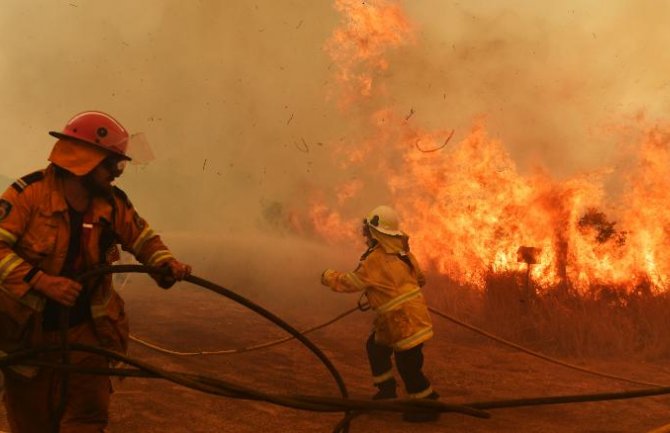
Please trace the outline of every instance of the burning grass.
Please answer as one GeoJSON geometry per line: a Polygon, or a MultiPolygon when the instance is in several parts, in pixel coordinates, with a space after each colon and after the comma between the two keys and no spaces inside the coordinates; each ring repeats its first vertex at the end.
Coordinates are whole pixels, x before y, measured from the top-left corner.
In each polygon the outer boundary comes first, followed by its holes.
{"type": "MultiPolygon", "coordinates": [[[[578,172],[567,178],[555,179],[539,160],[534,170],[520,170],[498,132],[489,133],[489,112],[473,118],[470,128],[448,124],[436,128],[423,126],[411,108],[409,115],[386,94],[383,77],[393,66],[388,53],[401,49],[411,50],[417,31],[397,1],[361,2],[338,0],[334,3],[344,19],[324,48],[335,66],[334,88],[339,91],[342,110],[361,120],[362,133],[329,147],[336,165],[345,176],[328,187],[316,186],[302,194],[286,225],[295,233],[333,243],[355,243],[361,216],[383,200],[397,209],[418,261],[433,270],[437,301],[448,312],[509,339],[547,353],[570,356],[639,356],[653,358],[669,356],[670,266],[670,181],[666,171],[670,163],[670,123],[665,119],[647,119],[644,115],[618,116],[596,127],[598,136],[617,148],[618,157],[588,172],[578,172]]],[[[576,143],[565,143],[567,152],[576,143]]],[[[521,128],[535,129],[530,123],[521,128]]]]}

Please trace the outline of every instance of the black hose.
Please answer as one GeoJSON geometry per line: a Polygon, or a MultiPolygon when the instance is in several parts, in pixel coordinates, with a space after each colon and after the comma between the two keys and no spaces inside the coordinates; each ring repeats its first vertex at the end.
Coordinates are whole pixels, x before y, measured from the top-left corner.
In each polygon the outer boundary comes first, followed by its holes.
{"type": "MultiPolygon", "coordinates": [[[[431,401],[374,401],[349,399],[347,389],[339,373],[324,353],[305,336],[280,318],[249,300],[225,288],[195,276],[187,276],[185,280],[231,299],[259,314],[284,329],[313,352],[326,367],[334,378],[343,397],[337,398],[310,396],[292,396],[268,394],[215,378],[191,374],[168,372],[132,358],[99,347],[77,344],[67,344],[67,313],[61,318],[61,345],[44,346],[16,352],[0,357],[0,367],[21,363],[43,367],[63,370],[65,379],[69,374],[89,374],[163,378],[178,384],[207,393],[228,397],[263,401],[296,409],[323,412],[345,412],[344,417],[335,428],[335,432],[348,432],[351,422],[356,416],[369,411],[415,412],[455,412],[487,419],[490,415],[480,409],[459,405],[452,405],[431,401]],[[69,355],[70,351],[81,351],[96,354],[137,367],[137,370],[94,368],[82,368],[69,364],[69,355]],[[40,354],[58,352],[63,355],[61,364],[29,360],[40,354]]],[[[80,275],[77,280],[82,281],[95,276],[119,272],[169,275],[169,269],[151,267],[140,265],[118,265],[100,267],[80,275]]],[[[67,389],[62,392],[58,407],[59,419],[65,408],[67,389]]],[[[54,433],[58,432],[60,422],[56,422],[54,433]]]]}
{"type": "Polygon", "coordinates": [[[452,412],[488,419],[488,414],[480,409],[475,409],[461,405],[452,405],[430,400],[393,400],[377,401],[304,395],[281,395],[269,394],[220,379],[189,373],[167,371],[144,362],[100,347],[72,343],[70,350],[91,353],[98,355],[136,367],[136,369],[78,367],[74,365],[65,365],[44,361],[24,361],[40,353],[58,352],[62,349],[59,345],[47,346],[15,353],[0,358],[0,367],[20,362],[23,364],[69,371],[73,374],[84,374],[129,377],[161,378],[206,393],[222,396],[241,399],[263,401],[295,409],[311,411],[328,412],[356,411],[361,413],[372,411],[411,412],[425,412],[429,411],[452,412]]]}
{"type": "MultiPolygon", "coordinates": [[[[348,398],[348,392],[345,384],[341,376],[335,367],[329,359],[315,344],[296,329],[279,317],[248,299],[226,288],[194,275],[189,275],[184,280],[222,295],[246,307],[274,323],[286,331],[301,342],[321,360],[336,381],[341,394],[344,398],[348,398]]],[[[169,274],[169,270],[165,268],[160,268],[141,265],[113,265],[111,266],[103,266],[87,272],[80,275],[78,279],[82,280],[94,276],[101,274],[114,273],[146,273],[158,275],[165,275],[169,274]]]]}
{"type": "MultiPolygon", "coordinates": [[[[188,275],[185,280],[226,297],[246,307],[269,320],[292,335],[316,355],[329,371],[335,380],[343,398],[348,398],[348,392],[345,384],[341,376],[335,367],[326,355],[309,339],[282,319],[246,298],[226,288],[193,275],[188,275]]],[[[81,281],[94,276],[112,273],[147,273],[157,275],[169,275],[169,269],[139,265],[109,265],[102,266],[82,274],[77,279],[81,281]]],[[[348,423],[344,432],[348,431],[348,423]]]]}

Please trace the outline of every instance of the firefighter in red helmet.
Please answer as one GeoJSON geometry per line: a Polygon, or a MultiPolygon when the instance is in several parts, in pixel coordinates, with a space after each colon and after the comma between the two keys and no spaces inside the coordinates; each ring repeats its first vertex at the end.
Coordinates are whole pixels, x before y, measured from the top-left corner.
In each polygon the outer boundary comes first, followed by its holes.
{"type": "MultiPolygon", "coordinates": [[[[87,111],[73,117],[61,132],[49,132],[59,140],[53,146],[47,167],[18,179],[0,196],[0,351],[9,352],[44,344],[59,344],[60,309],[69,306],[67,336],[69,342],[93,345],[124,353],[128,342],[128,322],[120,295],[113,289],[111,274],[82,284],[74,280],[76,276],[97,266],[111,263],[119,258],[118,245],[131,253],[143,264],[170,268],[169,276],[153,278],[165,289],[190,274],[191,268],[175,259],[168,248],[138,213],[124,192],[113,184],[131,158],[126,154],[129,136],[125,128],[111,116],[97,111],[87,111]]],[[[108,376],[70,375],[64,407],[58,399],[63,376],[53,369],[16,366],[3,370],[5,381],[4,403],[12,433],[44,433],[55,430],[61,433],[84,433],[103,432],[107,424],[111,385],[108,376]],[[53,415],[60,404],[64,409],[60,421],[53,415]]],[[[82,352],[72,352],[70,361],[78,367],[108,367],[107,358],[82,352]]]]}
{"type": "MultiPolygon", "coordinates": [[[[399,229],[399,219],[396,211],[389,206],[381,205],[372,210],[363,221],[363,232],[369,249],[361,257],[358,267],[353,272],[340,272],[329,269],[322,273],[321,283],[338,292],[364,292],[371,307],[376,313],[373,330],[366,343],[366,347],[374,384],[379,390],[372,398],[376,400],[396,398],[397,383],[392,370],[392,356],[396,362],[396,367],[404,383],[408,398],[438,399],[438,395],[423,372],[423,344],[433,336],[432,324],[421,288],[425,283],[425,278],[414,256],[409,250],[409,237],[399,229]]],[[[413,422],[432,421],[438,419],[438,413],[408,413],[403,414],[404,420],[413,422]]]]}

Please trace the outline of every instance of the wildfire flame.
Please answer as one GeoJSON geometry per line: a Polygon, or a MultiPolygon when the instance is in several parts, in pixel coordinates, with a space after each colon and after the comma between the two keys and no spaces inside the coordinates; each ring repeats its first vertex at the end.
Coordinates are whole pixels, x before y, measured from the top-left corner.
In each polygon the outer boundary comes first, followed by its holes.
{"type": "Polygon", "coordinates": [[[401,7],[394,2],[385,0],[375,0],[371,2],[356,0],[337,0],[334,7],[345,18],[341,27],[336,29],[325,46],[336,68],[336,77],[339,87],[339,101],[343,108],[363,97],[372,96],[375,76],[388,68],[388,63],[384,55],[389,48],[405,45],[412,37],[411,27],[401,7]]]}
{"type": "MultiPolygon", "coordinates": [[[[483,288],[488,273],[528,270],[540,291],[565,283],[583,293],[603,285],[631,290],[641,281],[648,281],[656,291],[668,290],[670,282],[670,179],[666,174],[670,161],[670,126],[651,126],[640,117],[633,128],[636,163],[626,172],[625,191],[618,202],[605,202],[604,180],[613,170],[607,169],[561,181],[554,180],[541,171],[529,176],[522,176],[502,143],[487,134],[485,119],[476,119],[470,131],[457,133],[454,141],[438,152],[426,152],[421,150],[439,148],[450,136],[451,128],[425,132],[389,107],[375,111],[370,118],[372,133],[365,141],[352,148],[339,148],[343,167],[362,166],[384,180],[392,201],[403,219],[403,227],[411,236],[412,249],[422,262],[463,285],[483,288]],[[519,250],[530,246],[537,255],[535,264],[519,259],[519,250]]],[[[364,2],[348,0],[337,0],[334,7],[345,16],[343,27],[335,31],[325,48],[337,67],[337,76],[346,105],[372,96],[375,74],[389,67],[384,54],[412,40],[411,26],[398,5],[391,1],[364,2]]],[[[361,238],[358,229],[363,215],[345,216],[340,208],[368,186],[361,180],[344,182],[337,189],[334,203],[319,197],[311,206],[308,216],[312,229],[318,236],[331,241],[354,240],[361,238]]],[[[370,208],[382,203],[369,203],[370,208]]]]}

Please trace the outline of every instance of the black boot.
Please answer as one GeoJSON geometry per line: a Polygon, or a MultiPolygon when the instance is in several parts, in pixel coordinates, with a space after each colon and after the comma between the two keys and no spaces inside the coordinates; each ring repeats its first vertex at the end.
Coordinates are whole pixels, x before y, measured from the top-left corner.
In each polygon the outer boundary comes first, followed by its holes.
{"type": "MultiPolygon", "coordinates": [[[[434,422],[438,420],[440,416],[440,412],[433,411],[431,412],[407,412],[403,413],[403,420],[407,422],[434,422]]],[[[434,390],[431,394],[423,399],[435,400],[439,399],[439,395],[434,390]]]]}
{"type": "Polygon", "coordinates": [[[375,400],[393,399],[397,397],[396,390],[397,384],[395,378],[390,378],[390,379],[375,385],[379,390],[371,399],[375,400]]]}

